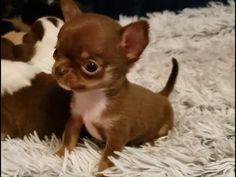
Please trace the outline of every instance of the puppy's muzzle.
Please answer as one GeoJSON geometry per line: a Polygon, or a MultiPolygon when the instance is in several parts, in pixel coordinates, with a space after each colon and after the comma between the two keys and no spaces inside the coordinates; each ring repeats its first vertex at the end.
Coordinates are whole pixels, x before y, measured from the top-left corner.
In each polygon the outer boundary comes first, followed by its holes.
{"type": "Polygon", "coordinates": [[[73,69],[71,67],[65,66],[56,66],[54,70],[54,73],[55,75],[60,77],[63,76],[67,73],[68,73],[73,69]]]}
{"type": "Polygon", "coordinates": [[[68,62],[63,61],[61,62],[56,62],[53,67],[52,72],[53,75],[57,78],[58,78],[62,77],[68,73],[70,73],[72,71],[72,67],[71,66],[68,62]]]}

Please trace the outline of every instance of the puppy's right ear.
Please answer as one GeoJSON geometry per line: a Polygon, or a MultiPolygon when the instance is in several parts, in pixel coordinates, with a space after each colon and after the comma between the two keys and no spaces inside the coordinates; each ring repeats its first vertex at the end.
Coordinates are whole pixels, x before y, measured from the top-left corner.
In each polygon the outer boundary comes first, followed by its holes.
{"type": "Polygon", "coordinates": [[[75,0],[61,0],[60,3],[61,8],[64,18],[65,22],[69,21],[69,20],[75,16],[80,15],[82,13],[78,6],[77,5],[74,1],[75,0]]]}
{"type": "Polygon", "coordinates": [[[126,26],[121,29],[121,43],[120,45],[126,56],[128,58],[128,62],[131,63],[137,60],[143,51],[146,47],[149,41],[149,35],[148,37],[149,29],[149,23],[148,25],[147,21],[141,20],[140,21],[134,22],[126,26]]]}

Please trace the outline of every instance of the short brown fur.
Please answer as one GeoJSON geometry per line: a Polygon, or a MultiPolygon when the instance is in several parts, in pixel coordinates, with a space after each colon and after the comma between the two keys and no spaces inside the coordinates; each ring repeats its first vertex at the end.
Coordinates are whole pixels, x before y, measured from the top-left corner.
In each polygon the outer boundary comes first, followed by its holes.
{"type": "Polygon", "coordinates": [[[60,88],[57,84],[52,78],[50,74],[41,73],[36,76],[32,81],[32,86],[30,87],[23,88],[12,95],[6,94],[1,97],[1,133],[8,135],[12,137],[18,137],[22,138],[23,136],[36,131],[40,138],[44,138],[44,136],[51,136],[52,132],[57,135],[61,135],[65,123],[69,116],[69,109],[70,93],[60,88]]]}

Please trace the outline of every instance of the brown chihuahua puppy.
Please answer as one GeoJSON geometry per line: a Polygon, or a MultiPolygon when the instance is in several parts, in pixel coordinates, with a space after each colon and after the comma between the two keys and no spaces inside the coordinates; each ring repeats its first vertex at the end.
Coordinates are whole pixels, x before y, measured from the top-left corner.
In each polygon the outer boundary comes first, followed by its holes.
{"type": "Polygon", "coordinates": [[[71,116],[66,125],[63,138],[63,147],[56,153],[63,156],[65,147],[70,151],[75,147],[80,134],[80,130],[83,124],[94,138],[107,142],[97,170],[101,171],[113,165],[108,159],[108,156],[115,155],[113,151],[120,151],[129,142],[136,144],[152,141],[156,138],[167,134],[173,123],[173,111],[170,103],[167,98],[173,89],[178,71],[178,62],[173,58],[173,69],[165,88],[158,94],[139,86],[129,82],[126,76],[129,69],[139,57],[149,42],[148,36],[149,26],[146,21],[141,20],[122,27],[115,21],[108,17],[91,13],[82,13],[72,0],[61,0],[61,6],[65,21],[58,35],[58,40],[54,54],[55,62],[53,68],[53,74],[60,86],[73,92],[73,97],[71,101],[71,116]]]}

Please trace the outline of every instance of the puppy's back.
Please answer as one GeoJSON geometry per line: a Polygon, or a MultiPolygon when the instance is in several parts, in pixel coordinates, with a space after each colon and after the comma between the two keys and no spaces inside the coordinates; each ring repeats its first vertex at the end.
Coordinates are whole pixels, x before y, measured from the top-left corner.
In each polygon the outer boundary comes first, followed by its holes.
{"type": "Polygon", "coordinates": [[[22,137],[27,134],[31,133],[35,130],[37,131],[38,135],[42,138],[47,135],[51,135],[52,132],[59,136],[62,134],[66,120],[69,116],[69,110],[70,94],[59,87],[50,74],[40,73],[31,81],[31,86],[23,88],[17,91],[11,95],[6,93],[3,97],[2,95],[1,116],[1,127],[2,133],[7,134],[13,137],[22,137]]]}

